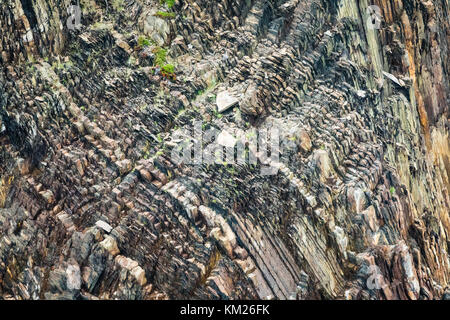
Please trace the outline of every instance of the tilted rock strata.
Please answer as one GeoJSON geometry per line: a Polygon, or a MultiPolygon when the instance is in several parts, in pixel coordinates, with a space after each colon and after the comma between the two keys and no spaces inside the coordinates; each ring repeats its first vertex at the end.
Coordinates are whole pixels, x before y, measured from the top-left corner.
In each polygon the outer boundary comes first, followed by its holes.
{"type": "Polygon", "coordinates": [[[448,104],[449,100],[448,9],[441,1],[374,1],[383,10],[381,29],[370,30],[367,24],[367,1],[292,0],[288,1],[200,0],[177,1],[171,10],[154,0],[125,0],[119,6],[100,0],[80,0],[84,16],[80,30],[68,31],[66,24],[70,1],[46,0],[7,0],[0,4],[1,55],[0,92],[0,297],[7,299],[373,299],[439,299],[449,297],[449,173],[448,104]],[[275,175],[261,175],[263,163],[234,165],[175,163],[171,157],[180,131],[192,132],[195,121],[202,121],[204,127],[233,132],[274,127],[282,128],[282,156],[275,175]],[[168,79],[154,69],[156,46],[168,48],[168,61],[176,65],[176,79],[168,79]],[[159,9],[174,12],[174,19],[156,16],[159,9]],[[139,46],[140,35],[150,39],[150,47],[139,46]],[[223,109],[217,112],[216,98],[223,109]]]}

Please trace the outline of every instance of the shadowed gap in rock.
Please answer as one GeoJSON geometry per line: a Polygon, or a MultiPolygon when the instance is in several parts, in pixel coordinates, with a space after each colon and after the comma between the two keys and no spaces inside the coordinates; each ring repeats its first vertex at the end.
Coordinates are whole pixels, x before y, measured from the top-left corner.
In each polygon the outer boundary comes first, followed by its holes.
{"type": "Polygon", "coordinates": [[[33,0],[21,0],[22,5],[25,15],[27,18],[30,24],[31,29],[33,29],[37,24],[37,20],[36,15],[33,8],[32,1],[33,0]]]}

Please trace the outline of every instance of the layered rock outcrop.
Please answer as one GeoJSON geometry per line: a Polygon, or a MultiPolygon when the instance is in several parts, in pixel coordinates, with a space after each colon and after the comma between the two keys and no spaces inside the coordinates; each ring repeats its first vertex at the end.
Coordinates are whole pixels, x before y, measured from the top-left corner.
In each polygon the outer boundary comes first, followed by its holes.
{"type": "Polygon", "coordinates": [[[80,0],[81,24],[74,27],[70,0],[3,0],[0,7],[0,297],[7,299],[438,299],[449,297],[449,248],[450,244],[448,107],[449,103],[449,7],[444,1],[270,0],[182,0],[170,1],[148,0],[80,0]],[[237,132],[280,128],[280,158],[262,157],[248,144],[245,149],[246,161],[231,163],[222,157],[212,163],[176,161],[173,156],[181,142],[206,148],[211,141],[196,140],[196,122],[203,131],[214,129],[228,134],[221,137],[224,146],[235,148],[237,132]],[[378,6],[380,16],[371,16],[370,5],[378,6]]]}

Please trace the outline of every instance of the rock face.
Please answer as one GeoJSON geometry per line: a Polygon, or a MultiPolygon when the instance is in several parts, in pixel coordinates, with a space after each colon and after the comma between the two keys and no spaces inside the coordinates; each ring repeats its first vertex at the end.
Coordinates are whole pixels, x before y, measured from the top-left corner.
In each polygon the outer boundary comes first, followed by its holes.
{"type": "Polygon", "coordinates": [[[176,0],[172,8],[158,0],[80,0],[82,24],[68,30],[70,0],[2,0],[0,8],[0,295],[5,299],[441,299],[449,297],[450,198],[449,193],[450,164],[448,110],[450,98],[449,9],[445,1],[329,0],[176,0]],[[280,159],[259,157],[260,150],[246,149],[249,161],[234,163],[220,159],[214,163],[174,162],[171,154],[181,141],[202,146],[194,137],[196,121],[205,129],[227,130],[225,145],[234,149],[236,132],[280,128],[280,159]],[[369,16],[368,6],[377,5],[380,16],[369,16]],[[276,169],[269,175],[264,166],[276,169]]]}

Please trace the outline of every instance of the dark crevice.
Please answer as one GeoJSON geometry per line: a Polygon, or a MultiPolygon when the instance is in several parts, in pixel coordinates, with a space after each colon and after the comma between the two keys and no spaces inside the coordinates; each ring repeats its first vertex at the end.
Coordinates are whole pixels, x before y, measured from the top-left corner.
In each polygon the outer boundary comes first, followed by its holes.
{"type": "Polygon", "coordinates": [[[24,13],[27,18],[31,28],[32,30],[37,24],[37,18],[33,8],[32,1],[33,0],[21,0],[22,5],[24,12],[24,13]]]}

